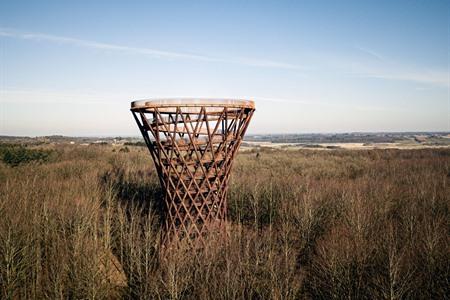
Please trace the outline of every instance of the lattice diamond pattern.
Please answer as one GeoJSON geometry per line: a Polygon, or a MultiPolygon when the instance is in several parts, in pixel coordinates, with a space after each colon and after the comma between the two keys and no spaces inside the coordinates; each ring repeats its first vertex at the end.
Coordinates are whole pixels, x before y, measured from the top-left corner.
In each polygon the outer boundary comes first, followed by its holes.
{"type": "Polygon", "coordinates": [[[207,106],[198,107],[194,112],[181,106],[176,106],[171,110],[159,109],[155,107],[132,110],[133,114],[151,154],[158,172],[161,184],[165,192],[166,217],[165,222],[166,232],[165,241],[170,242],[188,237],[192,240],[202,240],[209,231],[223,228],[227,218],[226,197],[229,177],[233,161],[254,111],[254,108],[240,107],[216,107],[212,110],[207,106]]]}

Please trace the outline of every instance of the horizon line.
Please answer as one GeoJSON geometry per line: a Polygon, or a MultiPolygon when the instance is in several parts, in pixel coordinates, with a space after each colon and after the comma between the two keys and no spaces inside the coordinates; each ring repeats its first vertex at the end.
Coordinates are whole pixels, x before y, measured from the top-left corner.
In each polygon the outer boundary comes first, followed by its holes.
{"type": "MultiPolygon", "coordinates": [[[[426,133],[431,134],[435,133],[444,134],[450,134],[450,130],[438,130],[424,131],[420,130],[416,131],[410,131],[353,131],[331,132],[309,132],[287,133],[247,133],[246,136],[258,136],[281,135],[326,135],[335,134],[339,135],[346,134],[403,134],[426,133]]],[[[28,135],[14,135],[0,134],[0,138],[35,138],[52,137],[75,138],[130,138],[141,137],[141,135],[102,135],[65,135],[61,134],[39,135],[34,136],[28,135]]]]}

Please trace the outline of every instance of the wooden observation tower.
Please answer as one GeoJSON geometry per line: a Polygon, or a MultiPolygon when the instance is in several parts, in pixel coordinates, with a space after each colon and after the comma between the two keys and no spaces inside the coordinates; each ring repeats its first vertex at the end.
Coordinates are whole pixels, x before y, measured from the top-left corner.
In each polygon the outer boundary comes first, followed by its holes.
{"type": "Polygon", "coordinates": [[[172,242],[187,238],[194,240],[202,240],[208,232],[223,229],[227,219],[227,191],[230,172],[233,162],[255,109],[254,101],[219,99],[161,99],[136,101],[131,103],[131,110],[147,145],[155,164],[159,177],[160,183],[165,193],[164,199],[166,211],[165,224],[165,242],[172,242]]]}

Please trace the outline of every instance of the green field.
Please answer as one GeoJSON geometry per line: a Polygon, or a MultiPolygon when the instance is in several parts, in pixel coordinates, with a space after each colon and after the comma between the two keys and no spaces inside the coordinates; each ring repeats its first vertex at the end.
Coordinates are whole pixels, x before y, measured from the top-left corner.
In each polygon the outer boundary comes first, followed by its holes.
{"type": "Polygon", "coordinates": [[[269,149],[239,153],[233,168],[228,198],[229,218],[229,239],[223,240],[211,239],[205,248],[192,251],[182,247],[161,257],[159,248],[161,209],[161,189],[150,156],[145,147],[98,145],[84,146],[72,145],[6,146],[2,144],[0,154],[0,297],[4,299],[100,299],[104,298],[215,299],[441,299],[449,297],[450,259],[449,209],[450,205],[450,149],[392,150],[309,150],[287,151],[269,149]]]}

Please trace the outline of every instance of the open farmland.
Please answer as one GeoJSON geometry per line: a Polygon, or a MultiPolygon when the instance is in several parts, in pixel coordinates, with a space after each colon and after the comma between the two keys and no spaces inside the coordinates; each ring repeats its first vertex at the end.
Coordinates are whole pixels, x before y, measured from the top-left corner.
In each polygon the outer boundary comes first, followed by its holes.
{"type": "Polygon", "coordinates": [[[167,254],[164,259],[159,259],[160,216],[163,212],[158,202],[162,194],[154,167],[146,148],[132,146],[90,145],[43,145],[28,147],[2,145],[0,169],[0,299],[45,298],[78,298],[237,299],[397,299],[405,298],[443,299],[449,296],[450,260],[449,250],[450,166],[450,148],[409,150],[387,149],[318,151],[313,149],[251,149],[238,155],[233,169],[228,197],[229,238],[225,240],[210,239],[209,244],[194,255],[182,247],[167,254]]]}

